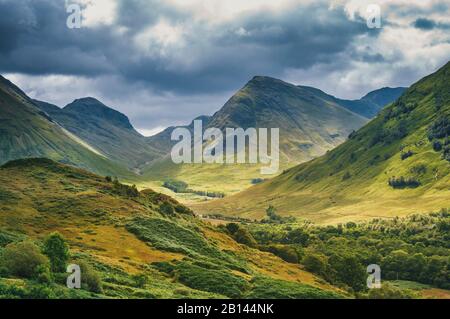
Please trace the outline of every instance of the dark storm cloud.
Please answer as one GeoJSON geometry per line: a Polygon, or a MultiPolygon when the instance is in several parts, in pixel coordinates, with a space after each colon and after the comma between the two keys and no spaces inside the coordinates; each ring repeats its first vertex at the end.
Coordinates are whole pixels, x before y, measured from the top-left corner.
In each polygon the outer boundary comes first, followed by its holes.
{"type": "MultiPolygon", "coordinates": [[[[0,0],[0,9],[2,13],[0,47],[0,71],[30,74],[53,74],[80,75],[90,77],[110,74],[123,77],[126,81],[143,83],[156,90],[177,92],[185,94],[199,92],[217,92],[234,88],[237,83],[242,83],[256,74],[279,76],[286,68],[307,68],[315,64],[333,62],[338,54],[348,49],[356,36],[367,33],[378,34],[366,27],[365,22],[360,19],[350,21],[341,8],[329,10],[325,4],[300,5],[285,13],[260,12],[217,25],[194,23],[190,14],[156,1],[132,0],[122,0],[118,2],[118,15],[113,25],[84,28],[71,30],[66,27],[67,14],[62,0],[26,0],[22,1],[0,0]],[[190,25],[189,33],[183,35],[185,46],[178,48],[176,54],[146,54],[137,48],[134,37],[157,23],[162,16],[172,24],[190,25]],[[122,33],[116,32],[122,26],[122,33]],[[190,60],[185,65],[185,58],[190,60]]],[[[361,55],[361,59],[371,58],[361,55]]]]}
{"type": "Polygon", "coordinates": [[[450,29],[450,24],[440,23],[434,21],[430,19],[424,18],[417,18],[413,24],[415,28],[423,30],[443,29],[450,29]]]}

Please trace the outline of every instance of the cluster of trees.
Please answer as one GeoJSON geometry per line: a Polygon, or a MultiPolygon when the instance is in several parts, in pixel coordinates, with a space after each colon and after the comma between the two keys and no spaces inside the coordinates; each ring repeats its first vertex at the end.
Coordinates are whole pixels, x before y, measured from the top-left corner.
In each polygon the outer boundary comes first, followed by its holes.
{"type": "Polygon", "coordinates": [[[408,135],[408,131],[407,124],[405,120],[399,120],[390,127],[386,128],[387,127],[380,127],[375,133],[369,141],[369,147],[372,147],[378,144],[384,143],[382,144],[388,145],[397,140],[405,137],[408,135]]]}
{"type": "MultiPolygon", "coordinates": [[[[301,263],[307,270],[316,274],[332,284],[339,286],[351,292],[366,294],[367,266],[371,264],[379,264],[382,272],[382,280],[407,280],[427,284],[446,289],[450,289],[450,248],[448,244],[450,237],[450,214],[447,209],[440,212],[427,215],[414,215],[404,218],[395,218],[391,220],[376,219],[370,222],[357,224],[352,222],[335,226],[318,227],[307,223],[300,223],[272,225],[254,223],[245,226],[249,230],[259,249],[272,252],[287,261],[301,263]]],[[[383,291],[378,291],[379,297],[393,295],[402,296],[401,292],[393,287],[388,287],[383,291]]],[[[412,297],[409,293],[403,297],[412,297]]]]}
{"type": "Polygon", "coordinates": [[[398,178],[394,177],[391,177],[388,182],[389,186],[393,187],[394,189],[403,188],[415,188],[420,186],[420,181],[414,177],[410,177],[406,178],[402,176],[398,178]]]}
{"type": "Polygon", "coordinates": [[[450,136],[450,120],[448,116],[444,115],[440,115],[431,125],[428,129],[428,138],[431,142],[435,139],[441,139],[450,136]]]}
{"type": "Polygon", "coordinates": [[[119,196],[133,197],[137,197],[139,196],[139,192],[136,186],[136,185],[129,186],[129,185],[124,184],[120,183],[116,176],[113,178],[109,176],[106,176],[105,179],[107,182],[112,183],[112,191],[116,194],[121,195],[119,196]]]}
{"type": "MultiPolygon", "coordinates": [[[[58,233],[52,233],[46,237],[44,241],[40,246],[34,242],[30,240],[9,243],[4,248],[0,248],[0,277],[25,279],[47,288],[56,283],[65,285],[68,274],[66,272],[67,266],[70,259],[69,247],[63,237],[58,233]]],[[[79,265],[81,269],[81,274],[82,288],[91,292],[102,293],[102,287],[100,278],[90,265],[82,261],[74,262],[79,265]]]]}
{"type": "Polygon", "coordinates": [[[401,115],[410,113],[410,112],[416,108],[418,104],[416,103],[410,103],[412,102],[407,103],[401,98],[394,102],[394,103],[392,108],[388,108],[385,113],[384,119],[387,121],[391,119],[399,118],[401,115]]]}
{"type": "Polygon", "coordinates": [[[283,217],[277,214],[277,211],[275,207],[271,205],[266,209],[266,215],[267,217],[261,222],[266,223],[278,223],[278,224],[291,222],[295,220],[295,218],[291,217],[283,217]]]}
{"type": "Polygon", "coordinates": [[[174,180],[167,180],[163,183],[163,187],[167,188],[175,192],[176,193],[190,193],[195,194],[200,196],[204,196],[214,198],[222,198],[226,196],[223,192],[201,191],[193,190],[188,188],[189,186],[186,182],[182,181],[174,180]]]}

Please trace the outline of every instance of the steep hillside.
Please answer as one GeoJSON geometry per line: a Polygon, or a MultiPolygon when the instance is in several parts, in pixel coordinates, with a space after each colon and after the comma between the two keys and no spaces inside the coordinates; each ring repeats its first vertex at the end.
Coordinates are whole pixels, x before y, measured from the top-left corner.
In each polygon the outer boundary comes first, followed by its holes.
{"type": "MultiPolygon", "coordinates": [[[[364,124],[367,119],[349,111],[335,102],[333,98],[318,90],[314,91],[304,87],[299,87],[273,78],[257,76],[250,81],[239,91],[216,113],[204,123],[204,128],[213,127],[218,128],[223,131],[227,128],[280,128],[280,162],[281,170],[322,155],[327,151],[344,142],[350,133],[364,124]]],[[[168,177],[186,182],[197,190],[224,191],[228,193],[234,193],[250,186],[253,180],[268,178],[260,174],[260,165],[174,165],[168,156],[163,160],[155,162],[144,171],[146,176],[151,179],[163,179],[168,177]]],[[[154,137],[150,138],[149,142],[156,141],[161,145],[164,138],[169,145],[171,128],[154,137]]]]}
{"type": "Polygon", "coordinates": [[[200,205],[195,208],[202,212],[212,212],[260,218],[265,214],[265,209],[270,205],[274,205],[280,214],[300,216],[317,222],[332,223],[386,216],[394,216],[408,213],[428,211],[450,207],[450,146],[449,142],[450,128],[450,62],[435,73],[422,79],[410,88],[396,101],[383,110],[374,120],[352,135],[348,141],[324,156],[286,171],[282,175],[229,198],[200,205]]]}
{"type": "Polygon", "coordinates": [[[61,109],[56,106],[40,101],[34,102],[54,120],[59,124],[72,133],[86,141],[97,149],[110,159],[131,169],[138,169],[138,167],[152,161],[156,158],[163,155],[160,151],[150,146],[146,141],[145,137],[140,134],[134,129],[129,120],[125,115],[106,106],[99,101],[93,98],[78,99],[61,109]]]}
{"type": "Polygon", "coordinates": [[[102,152],[82,139],[63,128],[44,112],[38,108],[30,98],[12,83],[0,76],[0,164],[14,159],[32,157],[47,157],[58,161],[75,165],[98,173],[124,176],[132,178],[132,174],[122,167],[109,161],[102,152]]]}
{"type": "MultiPolygon", "coordinates": [[[[55,297],[74,297],[70,294],[80,294],[84,297],[133,298],[243,298],[249,295],[257,298],[267,284],[272,286],[269,298],[321,298],[342,297],[342,291],[320,280],[297,264],[286,262],[272,254],[239,244],[222,228],[217,228],[202,222],[188,209],[167,196],[148,190],[139,192],[134,188],[88,172],[45,159],[28,159],[10,162],[0,168],[0,252],[16,247],[11,243],[29,240],[39,243],[51,233],[56,232],[62,234],[69,244],[72,263],[88,263],[98,272],[103,289],[97,287],[92,293],[81,291],[69,291],[63,287],[67,274],[55,274],[56,283],[51,286],[55,297]]],[[[0,297],[5,293],[26,295],[21,289],[38,284],[27,274],[11,274],[0,267],[0,297]]],[[[48,294],[49,285],[44,292],[36,288],[30,292],[48,294]]],[[[4,262],[7,255],[2,255],[0,266],[4,262]]]]}

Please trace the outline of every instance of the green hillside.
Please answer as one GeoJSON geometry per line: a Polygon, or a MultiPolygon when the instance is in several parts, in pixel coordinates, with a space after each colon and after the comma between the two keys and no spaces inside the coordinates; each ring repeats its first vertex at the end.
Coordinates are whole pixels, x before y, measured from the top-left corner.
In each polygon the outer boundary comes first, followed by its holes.
{"type": "Polygon", "coordinates": [[[47,159],[27,159],[10,162],[0,168],[0,298],[14,297],[27,298],[242,298],[250,297],[293,298],[339,298],[349,295],[342,290],[324,282],[297,263],[289,263],[271,253],[257,249],[251,241],[240,245],[225,228],[213,226],[198,219],[191,210],[168,197],[148,189],[140,192],[113,179],[101,177],[80,169],[56,163],[47,159]],[[65,287],[66,277],[65,266],[49,268],[48,258],[61,251],[53,247],[50,255],[45,249],[49,236],[56,232],[63,236],[70,254],[57,259],[58,265],[65,262],[82,265],[82,290],[70,290],[65,287]],[[263,289],[267,285],[273,285],[270,295],[263,289]]]}
{"type": "Polygon", "coordinates": [[[61,162],[78,166],[95,172],[126,177],[132,179],[133,175],[124,168],[108,160],[102,152],[77,136],[69,132],[58,124],[44,112],[38,108],[30,98],[11,82],[0,76],[0,164],[5,163],[10,160],[32,157],[47,157],[61,162]]]}
{"type": "Polygon", "coordinates": [[[259,218],[265,214],[265,209],[270,205],[274,205],[280,214],[300,216],[320,223],[334,223],[378,217],[394,216],[416,212],[424,212],[450,207],[450,147],[449,143],[450,127],[450,62],[437,72],[419,81],[410,88],[396,101],[387,107],[373,120],[361,129],[351,135],[348,141],[321,157],[288,170],[278,177],[256,186],[235,196],[195,206],[201,212],[211,212],[259,218]]]}
{"type": "Polygon", "coordinates": [[[134,169],[138,171],[139,167],[149,162],[162,155],[160,151],[150,146],[146,141],[145,137],[140,134],[134,129],[125,115],[106,106],[102,103],[94,98],[83,98],[78,99],[61,109],[53,105],[39,101],[34,101],[37,105],[59,124],[72,133],[81,138],[97,149],[110,159],[130,169],[134,169]]]}

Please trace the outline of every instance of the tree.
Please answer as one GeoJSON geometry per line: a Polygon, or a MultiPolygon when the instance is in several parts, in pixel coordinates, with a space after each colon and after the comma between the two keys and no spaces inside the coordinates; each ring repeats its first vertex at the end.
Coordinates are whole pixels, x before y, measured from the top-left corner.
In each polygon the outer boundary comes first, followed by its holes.
{"type": "Polygon", "coordinates": [[[49,261],[47,257],[41,253],[40,249],[32,241],[26,241],[7,245],[3,251],[0,260],[0,264],[9,274],[20,278],[37,279],[39,272],[42,267],[48,267],[49,261]]]}
{"type": "Polygon", "coordinates": [[[229,223],[225,226],[229,233],[233,235],[234,234],[236,233],[239,228],[239,225],[235,223],[229,223]]]}
{"type": "Polygon", "coordinates": [[[240,227],[234,234],[233,236],[237,242],[248,246],[251,247],[255,247],[257,246],[257,242],[256,241],[247,229],[240,227]]]}
{"type": "Polygon", "coordinates": [[[102,290],[103,292],[101,280],[98,274],[94,269],[94,268],[87,263],[82,261],[81,261],[77,263],[80,267],[81,271],[81,278],[82,288],[89,291],[96,293],[102,293],[102,290]]]}
{"type": "Polygon", "coordinates": [[[305,267],[305,269],[316,274],[324,274],[327,267],[326,261],[324,257],[313,253],[307,253],[302,260],[302,263],[305,267]]]}
{"type": "Polygon", "coordinates": [[[270,221],[280,221],[282,220],[281,216],[277,215],[277,212],[275,207],[271,205],[267,208],[266,213],[270,221]]]}
{"type": "Polygon", "coordinates": [[[45,255],[49,257],[51,266],[51,270],[56,273],[61,273],[66,271],[67,263],[70,256],[69,252],[69,248],[64,239],[62,235],[56,232],[51,234],[45,239],[44,244],[43,251],[45,255]]]}
{"type": "Polygon", "coordinates": [[[167,202],[165,202],[160,205],[160,209],[159,209],[162,214],[168,216],[173,216],[175,215],[173,206],[169,203],[167,202]]]}

